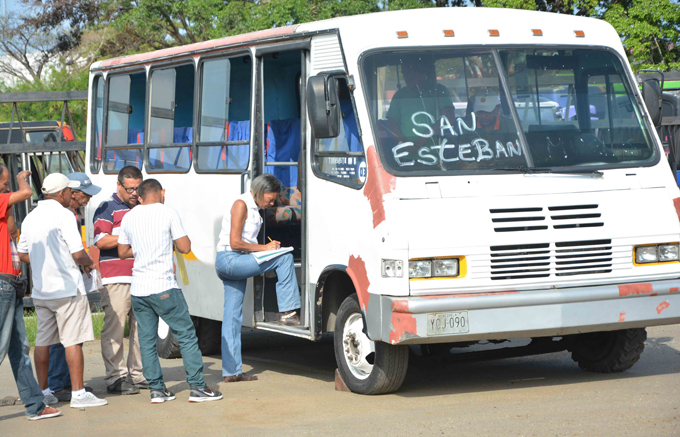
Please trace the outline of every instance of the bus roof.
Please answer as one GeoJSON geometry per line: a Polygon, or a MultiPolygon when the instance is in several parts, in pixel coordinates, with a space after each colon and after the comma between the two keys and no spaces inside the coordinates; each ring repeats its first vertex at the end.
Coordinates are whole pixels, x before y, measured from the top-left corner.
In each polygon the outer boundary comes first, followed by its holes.
{"type": "Polygon", "coordinates": [[[103,70],[173,58],[255,43],[260,44],[294,35],[336,30],[340,31],[344,48],[349,43],[354,51],[362,51],[373,47],[439,45],[483,45],[522,44],[595,46],[614,47],[623,54],[619,37],[611,25],[602,20],[561,14],[510,9],[463,7],[459,8],[432,8],[384,12],[342,17],[255,32],[151,52],[96,62],[92,65],[91,70],[103,70]],[[454,38],[443,38],[443,30],[454,30],[454,38]],[[408,31],[408,38],[397,39],[396,31],[408,31]],[[498,30],[499,36],[490,36],[489,29],[498,30]],[[542,36],[534,35],[533,29],[542,29],[542,36]],[[584,36],[576,35],[575,31],[582,31],[584,36]]]}

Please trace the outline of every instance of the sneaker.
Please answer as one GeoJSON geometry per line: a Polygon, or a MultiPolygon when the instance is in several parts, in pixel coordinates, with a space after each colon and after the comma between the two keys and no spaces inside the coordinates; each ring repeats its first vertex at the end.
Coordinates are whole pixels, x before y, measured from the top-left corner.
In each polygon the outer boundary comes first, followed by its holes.
{"type": "Polygon", "coordinates": [[[72,397],[70,404],[70,408],[82,408],[103,406],[109,403],[104,399],[97,398],[93,393],[87,392],[83,398],[79,399],[72,397]]]}
{"type": "Polygon", "coordinates": [[[207,386],[203,388],[190,387],[190,393],[189,402],[199,402],[219,400],[222,399],[222,393],[218,391],[214,391],[207,386]]]}
{"type": "Polygon", "coordinates": [[[139,394],[139,389],[137,386],[130,384],[123,378],[120,378],[112,384],[107,387],[107,392],[113,394],[126,395],[139,394]]]}
{"type": "MultiPolygon", "coordinates": [[[[52,394],[57,398],[58,402],[70,402],[71,400],[71,390],[70,388],[66,388],[52,394]]],[[[93,389],[88,386],[83,387],[85,388],[86,392],[92,393],[93,389]]]]}
{"type": "Polygon", "coordinates": [[[54,394],[50,394],[46,396],[44,396],[43,403],[46,405],[53,405],[59,402],[59,400],[54,394]]]}
{"type": "Polygon", "coordinates": [[[175,395],[165,387],[162,389],[151,389],[150,392],[151,399],[151,403],[162,403],[176,399],[175,395]]]}
{"type": "Polygon", "coordinates": [[[133,385],[137,386],[140,389],[149,390],[150,388],[148,382],[145,380],[144,380],[140,382],[133,382],[133,385]]]}
{"type": "Polygon", "coordinates": [[[62,411],[60,409],[56,409],[48,406],[46,406],[40,414],[34,416],[28,417],[30,418],[28,419],[33,421],[38,420],[55,417],[62,415],[62,411]]]}

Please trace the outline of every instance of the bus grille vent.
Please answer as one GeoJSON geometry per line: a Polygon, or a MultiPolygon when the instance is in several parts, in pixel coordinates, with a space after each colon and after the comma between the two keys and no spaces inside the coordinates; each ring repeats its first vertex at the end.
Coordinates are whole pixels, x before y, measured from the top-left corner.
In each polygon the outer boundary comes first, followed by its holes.
{"type": "Polygon", "coordinates": [[[490,209],[493,224],[495,232],[513,232],[546,230],[550,227],[557,230],[578,228],[601,227],[605,225],[601,218],[601,214],[598,210],[598,205],[589,204],[583,205],[552,206],[547,208],[547,212],[543,207],[533,207],[490,209]]]}
{"type": "Polygon", "coordinates": [[[570,276],[608,273],[612,272],[612,251],[611,240],[590,240],[586,241],[580,241],[534,244],[495,246],[490,247],[490,275],[492,280],[507,280],[531,278],[542,278],[554,276],[570,276]]]}

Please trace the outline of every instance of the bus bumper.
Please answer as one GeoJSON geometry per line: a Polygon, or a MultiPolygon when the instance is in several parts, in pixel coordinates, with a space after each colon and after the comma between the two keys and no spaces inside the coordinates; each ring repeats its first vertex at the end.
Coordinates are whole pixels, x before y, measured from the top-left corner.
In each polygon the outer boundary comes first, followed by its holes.
{"type": "MultiPolygon", "coordinates": [[[[369,338],[393,344],[411,344],[442,343],[514,338],[556,336],[589,332],[605,331],[680,323],[680,279],[653,282],[574,288],[449,295],[404,298],[379,295],[380,315],[367,314],[369,338]],[[436,319],[447,318],[464,315],[466,326],[443,330],[435,328],[436,319]]],[[[379,309],[369,304],[368,313],[379,309]]]]}

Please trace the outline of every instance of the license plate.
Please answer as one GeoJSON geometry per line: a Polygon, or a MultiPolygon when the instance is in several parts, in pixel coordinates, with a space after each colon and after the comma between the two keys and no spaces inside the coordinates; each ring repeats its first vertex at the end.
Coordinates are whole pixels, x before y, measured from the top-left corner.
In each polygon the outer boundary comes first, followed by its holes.
{"type": "Polygon", "coordinates": [[[456,312],[434,313],[427,313],[427,335],[432,336],[465,333],[469,333],[469,326],[468,311],[458,311],[456,312]]]}

